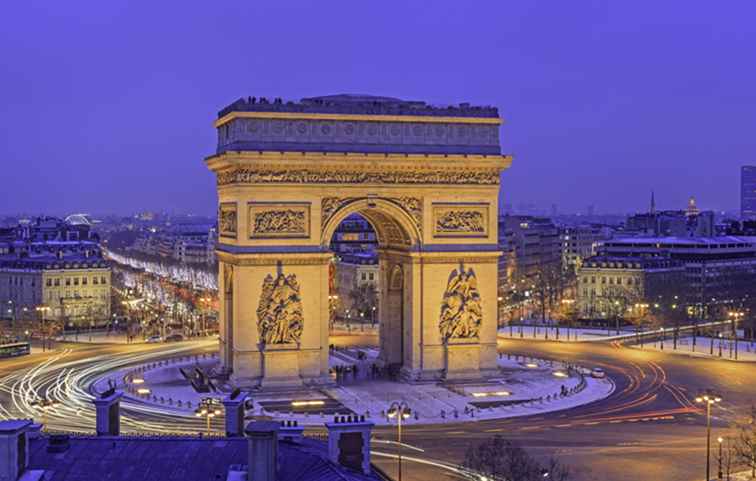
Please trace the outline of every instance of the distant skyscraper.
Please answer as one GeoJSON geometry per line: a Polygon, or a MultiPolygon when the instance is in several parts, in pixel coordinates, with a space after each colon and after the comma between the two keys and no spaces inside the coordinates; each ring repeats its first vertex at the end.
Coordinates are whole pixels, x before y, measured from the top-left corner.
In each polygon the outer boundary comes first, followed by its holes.
{"type": "Polygon", "coordinates": [[[745,220],[756,220],[756,165],[749,166],[741,166],[741,218],[745,220]]]}

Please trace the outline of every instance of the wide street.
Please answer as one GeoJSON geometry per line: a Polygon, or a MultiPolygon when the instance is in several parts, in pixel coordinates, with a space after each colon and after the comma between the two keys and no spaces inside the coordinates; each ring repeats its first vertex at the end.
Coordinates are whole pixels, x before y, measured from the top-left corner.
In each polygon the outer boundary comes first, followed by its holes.
{"type": "MultiPolygon", "coordinates": [[[[409,456],[453,463],[460,462],[469,444],[497,434],[519,441],[535,454],[556,454],[579,472],[579,479],[635,480],[640,479],[690,480],[702,478],[704,466],[705,420],[692,399],[701,389],[711,388],[721,393],[724,402],[714,410],[716,436],[726,433],[728,424],[747,410],[756,399],[756,386],[753,382],[756,365],[698,358],[635,349],[607,343],[561,343],[521,340],[499,340],[502,352],[566,361],[589,367],[603,367],[616,384],[616,391],[604,400],[566,411],[522,418],[441,425],[405,426],[404,441],[425,451],[404,453],[409,456]]],[[[173,356],[197,352],[212,346],[211,341],[162,345],[117,345],[61,344],[55,352],[0,361],[0,413],[4,416],[27,415],[34,410],[22,398],[31,398],[34,391],[60,399],[63,405],[46,416],[52,429],[91,430],[94,424],[83,388],[104,371],[158,356],[173,356]]],[[[164,414],[128,410],[124,415],[124,430],[171,431],[172,419],[164,414]]],[[[438,469],[430,465],[407,462],[404,471],[404,480],[444,479],[438,469]]],[[[372,344],[374,335],[334,338],[335,343],[372,344]]],[[[375,461],[389,473],[394,473],[395,460],[376,456],[375,461]]],[[[379,428],[374,431],[377,438],[388,440],[395,438],[395,429],[379,428]]],[[[198,431],[195,420],[182,417],[179,430],[198,431]]],[[[381,444],[373,447],[377,452],[394,453],[391,445],[381,444]]]]}

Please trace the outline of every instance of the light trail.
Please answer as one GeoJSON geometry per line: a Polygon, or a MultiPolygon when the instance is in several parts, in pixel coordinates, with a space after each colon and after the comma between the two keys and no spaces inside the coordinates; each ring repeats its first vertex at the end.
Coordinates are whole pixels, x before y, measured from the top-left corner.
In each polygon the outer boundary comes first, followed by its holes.
{"type": "MultiPolygon", "coordinates": [[[[71,361],[65,360],[73,351],[67,349],[28,369],[12,373],[0,378],[0,392],[8,395],[10,402],[0,402],[0,419],[27,417],[39,419],[45,417],[46,429],[53,431],[92,432],[95,427],[95,411],[92,401],[95,395],[91,392],[95,383],[113,371],[171,356],[181,355],[211,346],[213,342],[204,341],[178,345],[147,352],[99,355],[71,361]],[[41,398],[46,398],[60,402],[57,407],[43,414],[31,403],[41,398]]],[[[205,423],[196,419],[191,413],[183,413],[177,410],[152,406],[124,397],[121,401],[121,424],[123,433],[190,434],[206,431],[205,423]]]]}

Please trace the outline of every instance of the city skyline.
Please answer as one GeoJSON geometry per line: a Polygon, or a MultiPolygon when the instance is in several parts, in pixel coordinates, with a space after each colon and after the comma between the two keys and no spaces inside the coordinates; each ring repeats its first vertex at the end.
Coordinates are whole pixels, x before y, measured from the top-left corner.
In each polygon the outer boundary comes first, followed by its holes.
{"type": "Polygon", "coordinates": [[[640,212],[651,189],[659,206],[682,209],[691,194],[705,210],[738,210],[739,166],[752,163],[756,145],[747,127],[756,121],[752,89],[756,70],[748,54],[755,35],[747,20],[755,7],[742,1],[712,10],[700,5],[654,5],[652,18],[647,15],[651,4],[590,6],[560,5],[523,6],[491,4],[475,10],[440,3],[434,11],[412,6],[325,6],[306,3],[252,8],[235,3],[223,11],[191,5],[176,11],[168,6],[108,5],[12,5],[9,25],[0,36],[9,47],[3,73],[6,88],[0,95],[7,109],[1,125],[5,136],[0,155],[6,163],[3,214],[18,212],[65,213],[96,210],[122,214],[155,209],[211,215],[216,207],[213,179],[201,160],[215,148],[209,122],[220,106],[246,95],[292,98],[339,93],[366,93],[424,100],[434,104],[479,103],[497,106],[505,122],[501,129],[503,151],[514,155],[513,167],[502,177],[505,204],[533,203],[547,210],[552,203],[567,212],[585,212],[589,204],[604,212],[640,212]],[[32,185],[43,194],[31,199],[24,195],[32,185]],[[403,37],[423,38],[419,44],[406,44],[403,37]]]}

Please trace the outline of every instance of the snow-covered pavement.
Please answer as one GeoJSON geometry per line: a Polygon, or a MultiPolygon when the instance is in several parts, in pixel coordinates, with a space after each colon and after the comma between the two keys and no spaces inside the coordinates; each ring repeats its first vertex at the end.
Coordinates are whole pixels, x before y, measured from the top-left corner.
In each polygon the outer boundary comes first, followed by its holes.
{"type": "Polygon", "coordinates": [[[638,349],[653,350],[666,353],[708,358],[724,359],[733,361],[756,362],[756,344],[749,341],[738,341],[737,346],[737,359],[735,359],[735,344],[732,340],[698,336],[694,347],[692,337],[688,336],[678,338],[677,349],[674,349],[674,339],[665,339],[662,349],[659,341],[645,343],[642,348],[639,344],[631,346],[638,349]]]}
{"type": "MultiPolygon", "coordinates": [[[[616,330],[580,328],[575,328],[559,327],[558,331],[556,327],[536,326],[529,325],[523,326],[516,325],[509,327],[503,327],[498,330],[498,336],[501,338],[506,338],[532,340],[544,340],[564,342],[573,342],[598,341],[609,340],[617,337],[618,335],[616,330]]],[[[634,333],[634,331],[620,330],[620,336],[634,333]]]]}
{"type": "MultiPolygon", "coordinates": [[[[358,376],[342,375],[343,382],[326,388],[306,388],[284,393],[252,392],[254,411],[247,414],[266,415],[275,418],[297,420],[302,425],[319,425],[331,418],[333,412],[364,415],[377,424],[391,424],[385,413],[392,401],[404,400],[412,407],[413,417],[406,422],[413,424],[431,424],[451,422],[463,422],[530,415],[566,409],[603,399],[613,391],[614,385],[610,380],[593,378],[565,365],[534,359],[508,359],[505,354],[499,359],[500,377],[479,382],[417,383],[397,382],[374,376],[370,367],[375,361],[377,348],[362,348],[337,351],[331,356],[331,366],[358,367],[358,376]],[[295,401],[315,401],[331,409],[309,408],[306,413],[289,406],[295,401]]],[[[189,416],[203,397],[223,397],[222,393],[196,393],[178,370],[199,366],[208,371],[217,361],[211,357],[186,357],[150,364],[113,373],[99,382],[103,387],[107,379],[116,379],[120,387],[126,390],[126,402],[152,405],[161,412],[173,412],[177,415],[189,416]]]]}

